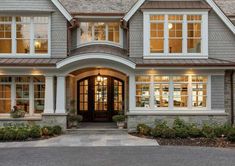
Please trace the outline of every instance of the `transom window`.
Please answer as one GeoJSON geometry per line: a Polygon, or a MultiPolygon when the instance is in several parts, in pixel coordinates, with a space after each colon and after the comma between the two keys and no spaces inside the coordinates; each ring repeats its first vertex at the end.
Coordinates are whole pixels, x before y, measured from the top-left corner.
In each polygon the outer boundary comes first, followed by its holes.
{"type": "Polygon", "coordinates": [[[208,106],[208,89],[207,91],[208,85],[208,76],[194,76],[188,75],[170,76],[164,75],[166,76],[152,75],[141,75],[136,77],[136,108],[155,109],[206,109],[208,106]]]}
{"type": "Polygon", "coordinates": [[[117,22],[82,22],[81,24],[80,22],[79,37],[79,44],[81,44],[93,42],[108,42],[116,44],[120,44],[120,24],[117,22]]]}
{"type": "Polygon", "coordinates": [[[1,54],[26,55],[48,55],[49,53],[49,28],[50,30],[49,21],[49,17],[47,16],[34,17],[30,16],[0,16],[0,56],[1,54]]]}
{"type": "Polygon", "coordinates": [[[202,57],[200,56],[208,57],[208,50],[207,45],[208,41],[207,32],[208,27],[207,22],[208,12],[192,13],[184,14],[188,12],[179,12],[176,14],[173,12],[166,13],[160,12],[144,12],[144,57],[165,57],[163,58],[171,57],[202,57]]]}

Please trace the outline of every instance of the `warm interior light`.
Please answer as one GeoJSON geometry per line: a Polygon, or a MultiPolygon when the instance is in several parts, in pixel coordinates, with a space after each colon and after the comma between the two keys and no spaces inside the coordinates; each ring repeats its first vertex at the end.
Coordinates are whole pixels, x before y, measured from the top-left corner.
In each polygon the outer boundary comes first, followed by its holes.
{"type": "Polygon", "coordinates": [[[35,41],[35,47],[37,48],[41,48],[41,43],[39,41],[35,41]]]}
{"type": "Polygon", "coordinates": [[[169,29],[172,29],[173,28],[173,24],[171,23],[169,23],[168,26],[169,29]]]}

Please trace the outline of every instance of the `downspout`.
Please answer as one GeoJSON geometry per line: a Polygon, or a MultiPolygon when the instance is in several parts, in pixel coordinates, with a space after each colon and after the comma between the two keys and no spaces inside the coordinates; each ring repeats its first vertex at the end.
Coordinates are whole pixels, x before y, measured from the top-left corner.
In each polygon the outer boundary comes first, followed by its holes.
{"type": "Polygon", "coordinates": [[[234,81],[233,78],[234,72],[233,69],[230,76],[231,82],[231,124],[233,127],[234,123],[234,84],[233,86],[234,81]]]}
{"type": "Polygon", "coordinates": [[[68,50],[67,51],[67,55],[69,56],[71,51],[72,45],[72,30],[75,28],[79,28],[79,23],[77,19],[74,19],[70,22],[68,22],[67,27],[68,27],[67,34],[67,46],[68,50]]]}

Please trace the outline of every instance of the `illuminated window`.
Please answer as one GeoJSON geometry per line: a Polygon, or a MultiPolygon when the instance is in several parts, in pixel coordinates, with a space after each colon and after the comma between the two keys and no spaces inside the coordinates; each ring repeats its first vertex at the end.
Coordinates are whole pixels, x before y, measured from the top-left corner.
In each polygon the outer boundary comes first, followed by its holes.
{"type": "Polygon", "coordinates": [[[154,107],[168,107],[169,105],[169,77],[167,76],[155,76],[154,79],[154,107]]]}
{"type": "Polygon", "coordinates": [[[34,113],[43,113],[44,109],[44,105],[45,91],[45,78],[43,77],[35,77],[33,78],[34,86],[34,113]]]}
{"type": "Polygon", "coordinates": [[[207,105],[207,82],[208,78],[204,76],[193,76],[192,79],[192,99],[193,107],[206,107],[207,105]]]}
{"type": "Polygon", "coordinates": [[[0,113],[10,113],[11,109],[11,78],[9,77],[0,77],[0,113]]]}
{"type": "Polygon", "coordinates": [[[174,76],[173,79],[174,86],[173,99],[173,103],[174,107],[187,107],[188,105],[188,80],[189,82],[188,76],[174,76]]]}
{"type": "Polygon", "coordinates": [[[11,26],[12,22],[12,17],[8,17],[0,16],[0,54],[3,53],[9,54],[12,53],[12,25],[11,26]]]}

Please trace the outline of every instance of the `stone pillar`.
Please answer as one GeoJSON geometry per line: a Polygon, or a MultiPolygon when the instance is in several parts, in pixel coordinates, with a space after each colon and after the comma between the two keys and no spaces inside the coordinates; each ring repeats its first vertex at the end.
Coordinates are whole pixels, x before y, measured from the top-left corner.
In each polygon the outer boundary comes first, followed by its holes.
{"type": "Polygon", "coordinates": [[[66,112],[66,80],[65,76],[57,76],[57,84],[56,99],[56,114],[65,114],[66,112]]]}
{"type": "Polygon", "coordinates": [[[46,76],[45,79],[45,101],[44,114],[54,114],[54,109],[55,111],[54,104],[54,77],[52,76],[46,76]]]}
{"type": "Polygon", "coordinates": [[[233,76],[232,78],[233,71],[231,70],[226,70],[225,72],[225,76],[224,81],[225,79],[224,86],[224,96],[225,104],[224,102],[225,108],[225,112],[229,114],[228,118],[228,122],[231,124],[232,123],[235,123],[231,121],[233,120],[231,119],[235,119],[231,117],[234,116],[233,110],[234,111],[232,108],[234,108],[233,106],[234,94],[232,94],[232,85],[234,89],[234,87],[233,76]]]}

